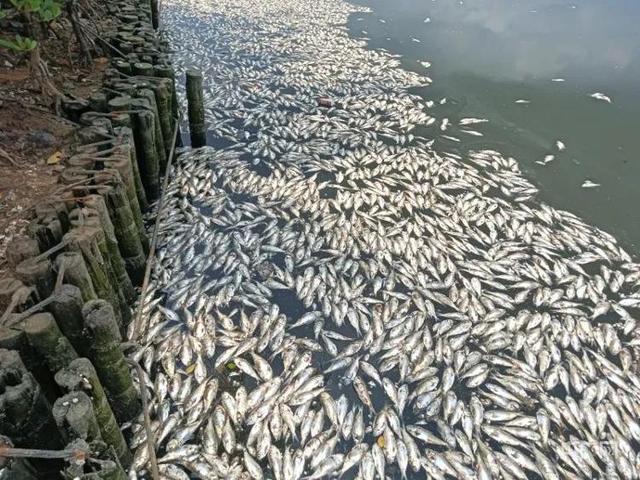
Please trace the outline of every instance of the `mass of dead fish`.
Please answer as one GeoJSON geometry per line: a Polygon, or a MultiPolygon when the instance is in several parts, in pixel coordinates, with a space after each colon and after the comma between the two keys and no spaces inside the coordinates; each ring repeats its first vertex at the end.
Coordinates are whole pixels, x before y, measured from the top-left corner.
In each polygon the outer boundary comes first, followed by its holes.
{"type": "MultiPolygon", "coordinates": [[[[142,384],[150,400],[153,440],[162,479],[315,479],[323,478],[544,479],[637,479],[640,473],[640,381],[637,371],[640,268],[611,236],[583,222],[579,217],[536,201],[537,189],[521,175],[517,161],[490,149],[463,155],[447,150],[458,131],[480,126],[485,119],[467,118],[454,123],[431,112],[442,100],[427,101],[408,90],[427,83],[421,75],[401,69],[397,58],[385,52],[366,50],[361,40],[349,38],[345,25],[349,14],[363,10],[339,0],[327,0],[320,9],[313,0],[169,0],[163,4],[164,27],[170,43],[181,46],[173,59],[179,69],[198,68],[205,74],[207,120],[215,146],[182,152],[175,165],[160,218],[158,252],[149,293],[142,300],[142,329],[129,334],[139,343],[134,355],[146,372],[142,384]],[[318,107],[319,97],[332,99],[329,108],[318,107]]],[[[151,478],[146,438],[141,419],[130,426],[134,459],[129,478],[151,478]]]]}

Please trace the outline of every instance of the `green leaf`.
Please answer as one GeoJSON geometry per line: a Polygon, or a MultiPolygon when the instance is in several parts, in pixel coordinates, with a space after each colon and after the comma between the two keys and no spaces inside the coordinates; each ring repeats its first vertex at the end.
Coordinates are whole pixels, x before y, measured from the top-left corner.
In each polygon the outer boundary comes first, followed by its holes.
{"type": "Polygon", "coordinates": [[[9,49],[9,50],[18,51],[19,49],[17,45],[13,41],[5,39],[0,38],[0,48],[9,49]]]}
{"type": "Polygon", "coordinates": [[[20,35],[16,35],[13,40],[7,39],[0,39],[0,48],[4,48],[19,52],[24,52],[32,50],[37,46],[37,42],[30,38],[21,37],[20,35]]]}

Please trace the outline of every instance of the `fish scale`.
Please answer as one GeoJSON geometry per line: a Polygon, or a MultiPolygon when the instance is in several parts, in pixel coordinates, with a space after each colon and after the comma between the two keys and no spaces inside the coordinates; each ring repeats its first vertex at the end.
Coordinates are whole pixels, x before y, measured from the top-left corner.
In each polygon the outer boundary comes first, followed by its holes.
{"type": "MultiPolygon", "coordinates": [[[[313,0],[167,0],[163,5],[163,24],[177,70],[198,69],[204,73],[205,111],[214,147],[181,151],[170,179],[150,288],[143,302],[143,343],[134,355],[144,359],[153,423],[159,426],[156,445],[163,475],[175,477],[299,479],[339,475],[366,478],[499,478],[526,478],[529,471],[546,478],[639,478],[640,464],[633,451],[640,440],[640,385],[634,365],[640,338],[634,319],[640,307],[640,268],[613,238],[572,214],[539,202],[535,186],[522,175],[517,161],[495,150],[478,150],[462,155],[447,150],[459,133],[480,136],[484,120],[439,118],[437,109],[446,99],[423,100],[408,89],[432,83],[426,76],[402,69],[398,59],[347,35],[347,16],[368,11],[339,0],[326,0],[320,9],[313,0]],[[319,108],[318,97],[330,98],[330,108],[319,108]]],[[[148,455],[138,432],[132,477],[146,478],[148,455]]]]}

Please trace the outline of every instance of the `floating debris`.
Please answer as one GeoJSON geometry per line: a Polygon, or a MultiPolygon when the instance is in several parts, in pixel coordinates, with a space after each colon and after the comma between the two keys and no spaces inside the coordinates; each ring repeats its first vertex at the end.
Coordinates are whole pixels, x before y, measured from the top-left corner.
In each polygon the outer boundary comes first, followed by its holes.
{"type": "MultiPolygon", "coordinates": [[[[410,92],[428,82],[419,74],[401,69],[399,60],[381,51],[366,50],[362,40],[349,38],[344,27],[350,14],[365,11],[342,1],[280,0],[169,0],[163,4],[166,37],[179,48],[172,58],[178,69],[197,68],[204,72],[209,132],[216,146],[184,152],[175,164],[159,229],[158,251],[148,297],[143,299],[143,326],[136,355],[146,372],[158,460],[167,478],[272,478],[277,480],[342,478],[636,478],[640,426],[640,380],[633,364],[639,342],[640,268],[613,238],[572,214],[537,201],[537,188],[522,175],[517,161],[489,148],[459,153],[457,138],[433,128],[429,140],[417,133],[424,124],[450,127],[447,119],[427,114],[435,103],[410,92]],[[326,95],[335,102],[331,109],[317,109],[318,98],[326,95]]],[[[135,456],[131,477],[145,477],[148,457],[143,427],[132,425],[135,456]]]]}
{"type": "Polygon", "coordinates": [[[559,151],[563,151],[566,149],[566,145],[561,140],[557,140],[556,143],[556,147],[558,150],[559,151]]]}

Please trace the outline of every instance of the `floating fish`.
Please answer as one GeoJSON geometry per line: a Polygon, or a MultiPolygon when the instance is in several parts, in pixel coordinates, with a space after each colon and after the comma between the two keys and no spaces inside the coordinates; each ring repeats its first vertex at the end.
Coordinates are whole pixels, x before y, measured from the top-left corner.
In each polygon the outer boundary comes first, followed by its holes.
{"type": "Polygon", "coordinates": [[[602,93],[597,92],[592,94],[591,93],[590,97],[599,100],[604,101],[608,103],[612,103],[612,101],[610,97],[602,93]]]}
{"type": "Polygon", "coordinates": [[[586,180],[581,184],[582,188],[593,188],[598,187],[601,185],[590,180],[586,180]]]}
{"type": "MultiPolygon", "coordinates": [[[[219,0],[215,2],[167,0],[163,5],[163,31],[174,50],[170,57],[178,72],[194,67],[204,73],[205,115],[215,148],[182,149],[171,173],[158,230],[157,252],[147,294],[140,299],[143,315],[133,354],[143,366],[155,446],[162,478],[312,479],[329,478],[637,478],[637,446],[640,441],[640,382],[634,365],[640,338],[640,268],[613,237],[572,214],[539,201],[537,187],[523,175],[518,160],[488,147],[464,148],[447,117],[430,115],[446,100],[421,98],[412,89],[429,84],[425,76],[401,68],[400,59],[382,50],[367,50],[362,40],[348,37],[348,18],[370,11],[343,1],[324,2],[321,9],[313,0],[219,0]],[[318,109],[319,97],[332,100],[318,109]]],[[[129,478],[151,478],[142,416],[131,424],[133,460],[129,478]]],[[[486,122],[471,116],[457,122],[462,127],[486,122]]],[[[185,107],[184,85],[177,84],[179,101],[185,107]]]]}

